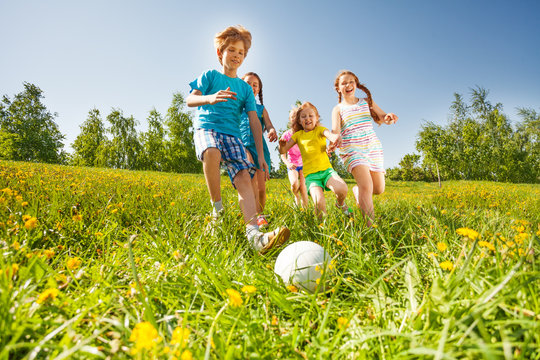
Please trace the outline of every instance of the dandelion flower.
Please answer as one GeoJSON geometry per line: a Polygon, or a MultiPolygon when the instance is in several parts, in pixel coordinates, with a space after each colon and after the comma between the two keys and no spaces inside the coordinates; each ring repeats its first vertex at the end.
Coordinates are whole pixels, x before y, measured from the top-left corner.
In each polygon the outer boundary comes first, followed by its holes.
{"type": "Polygon", "coordinates": [[[479,241],[478,244],[480,247],[484,247],[487,248],[492,251],[495,251],[495,248],[493,244],[489,242],[485,241],[479,241]]]}
{"type": "Polygon", "coordinates": [[[233,289],[227,289],[226,292],[229,297],[229,301],[232,307],[240,307],[243,303],[243,301],[239,292],[233,289]]]}
{"type": "Polygon", "coordinates": [[[453,268],[453,263],[449,261],[444,261],[439,264],[442,269],[445,270],[451,271],[453,268]]]}
{"type": "Polygon", "coordinates": [[[296,286],[292,285],[289,285],[285,288],[291,292],[296,293],[298,292],[298,288],[296,286]]]}
{"type": "Polygon", "coordinates": [[[23,201],[21,204],[22,207],[25,207],[29,205],[29,203],[27,201],[23,201]]]}
{"type": "Polygon", "coordinates": [[[349,324],[349,320],[347,318],[343,317],[339,317],[337,320],[338,328],[341,329],[345,329],[347,328],[349,324]]]}
{"type": "Polygon", "coordinates": [[[72,257],[74,258],[69,258],[67,262],[67,266],[69,270],[74,270],[79,268],[82,262],[78,257],[72,257]]]}
{"type": "Polygon", "coordinates": [[[26,220],[24,226],[26,229],[31,230],[37,227],[37,222],[38,222],[36,217],[30,217],[30,219],[26,220]]]}
{"type": "Polygon", "coordinates": [[[247,285],[242,287],[242,292],[243,292],[247,294],[251,294],[256,292],[256,287],[251,285],[247,285]]]}
{"type": "Polygon", "coordinates": [[[161,339],[157,331],[154,327],[150,322],[142,322],[137,324],[133,330],[129,339],[129,340],[135,343],[134,347],[131,351],[132,355],[138,353],[140,350],[145,349],[149,350],[156,346],[161,340],[161,339]]]}
{"type": "Polygon", "coordinates": [[[474,230],[467,228],[460,228],[455,231],[458,233],[458,234],[468,238],[474,241],[475,240],[480,236],[480,234],[474,230]]]}
{"type": "Polygon", "coordinates": [[[192,354],[190,350],[184,350],[181,355],[180,358],[180,360],[192,360],[193,358],[192,354]]]}
{"type": "Polygon", "coordinates": [[[183,347],[187,345],[190,333],[190,330],[186,328],[182,327],[176,327],[172,334],[171,345],[179,344],[182,348],[183,347]]]}
{"type": "Polygon", "coordinates": [[[72,218],[73,221],[77,222],[82,221],[82,215],[78,214],[76,216],[75,214],[72,218]]]}
{"type": "Polygon", "coordinates": [[[43,251],[44,256],[48,259],[51,259],[55,254],[54,250],[47,249],[43,251]]]}
{"type": "Polygon", "coordinates": [[[44,290],[39,296],[36,302],[39,304],[41,304],[47,301],[51,301],[55,299],[57,296],[59,292],[59,290],[55,288],[50,288],[45,290],[44,290]]]}
{"type": "Polygon", "coordinates": [[[438,242],[437,245],[437,247],[440,252],[444,252],[447,248],[447,245],[446,244],[442,242],[438,242]]]}

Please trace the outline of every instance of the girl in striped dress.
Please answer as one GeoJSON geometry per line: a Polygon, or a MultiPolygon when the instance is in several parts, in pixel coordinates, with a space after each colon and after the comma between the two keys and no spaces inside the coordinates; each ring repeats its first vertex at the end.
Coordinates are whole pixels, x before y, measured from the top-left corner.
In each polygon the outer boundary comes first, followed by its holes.
{"type": "Polygon", "coordinates": [[[337,75],[335,82],[335,88],[338,94],[339,103],[334,108],[332,112],[332,132],[341,136],[335,144],[340,150],[340,155],[345,165],[356,181],[353,191],[357,205],[361,210],[369,227],[371,226],[374,216],[374,212],[372,195],[384,192],[385,186],[382,145],[376,135],[372,125],[372,120],[379,124],[393,124],[399,119],[395,114],[384,112],[372,99],[370,91],[360,83],[356,75],[350,71],[344,70],[337,75]],[[358,88],[368,96],[361,99],[357,98],[355,93],[358,88]]]}

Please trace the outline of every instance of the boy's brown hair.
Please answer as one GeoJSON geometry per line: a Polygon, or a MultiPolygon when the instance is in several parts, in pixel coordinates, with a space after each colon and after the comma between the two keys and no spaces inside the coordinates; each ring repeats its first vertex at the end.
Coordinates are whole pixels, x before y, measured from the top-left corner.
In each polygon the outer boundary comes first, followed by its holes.
{"type": "MultiPolygon", "coordinates": [[[[248,51],[251,46],[252,37],[250,32],[240,24],[235,26],[231,26],[220,32],[216,34],[214,41],[215,47],[221,55],[227,47],[233,42],[239,41],[243,41],[245,49],[245,53],[244,56],[247,56],[248,51]]],[[[222,55],[218,56],[221,65],[222,63],[222,55]]]]}

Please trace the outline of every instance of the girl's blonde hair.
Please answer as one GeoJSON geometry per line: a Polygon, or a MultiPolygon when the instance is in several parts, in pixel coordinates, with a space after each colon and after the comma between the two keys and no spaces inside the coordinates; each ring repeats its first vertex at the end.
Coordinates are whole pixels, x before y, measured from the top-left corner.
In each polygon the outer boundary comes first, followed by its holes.
{"type": "Polygon", "coordinates": [[[254,76],[258,79],[259,83],[259,95],[258,93],[259,100],[261,105],[265,105],[263,103],[263,93],[262,91],[263,87],[262,82],[258,74],[257,74],[253,72],[247,72],[242,78],[244,81],[247,76],[254,76]]]}
{"type": "Polygon", "coordinates": [[[300,116],[302,111],[308,108],[312,108],[315,112],[317,119],[318,122],[320,117],[320,116],[317,109],[312,103],[308,102],[305,102],[292,109],[289,115],[289,125],[291,129],[295,132],[300,130],[304,130],[300,122],[300,116]]]}
{"type": "MultiPolygon", "coordinates": [[[[216,34],[214,41],[215,46],[219,53],[222,54],[227,47],[233,42],[239,41],[243,41],[245,50],[244,56],[247,56],[248,51],[251,46],[252,37],[250,32],[240,24],[235,26],[231,26],[220,32],[216,34]]],[[[222,66],[222,55],[219,55],[218,58],[222,66]]]]}
{"type": "Polygon", "coordinates": [[[341,76],[346,75],[351,75],[355,79],[356,87],[365,93],[367,97],[367,101],[370,111],[372,117],[375,122],[379,123],[380,121],[377,114],[373,111],[373,103],[372,96],[370,92],[365,85],[360,83],[358,77],[352,72],[348,70],[341,70],[337,75],[335,79],[335,89],[338,94],[338,102],[341,103],[342,99],[342,95],[339,91],[339,80],[341,76]]]}

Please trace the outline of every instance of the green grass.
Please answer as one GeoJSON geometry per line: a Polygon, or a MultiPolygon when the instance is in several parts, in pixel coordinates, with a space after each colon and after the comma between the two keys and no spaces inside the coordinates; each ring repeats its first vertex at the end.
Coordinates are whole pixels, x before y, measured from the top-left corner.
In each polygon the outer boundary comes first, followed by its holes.
{"type": "MultiPolygon", "coordinates": [[[[328,193],[329,215],[322,224],[311,212],[293,208],[287,180],[270,180],[266,212],[273,226],[288,225],[292,233],[290,242],[305,240],[319,242],[335,260],[336,270],[328,281],[332,290],[315,294],[290,291],[272,271],[279,250],[262,257],[255,254],[248,246],[235,191],[224,176],[222,183],[225,212],[222,228],[212,234],[208,230],[210,204],[203,176],[66,167],[1,161],[0,172],[0,359],[155,358],[233,359],[237,358],[344,359],[540,359],[539,247],[540,219],[540,186],[480,182],[444,182],[440,190],[437,184],[388,182],[385,194],[375,197],[376,227],[366,228],[357,209],[353,220],[346,219],[332,205],[335,201],[328,193]],[[460,228],[473,229],[481,235],[474,241],[455,232],[460,228]],[[226,289],[238,290],[243,304],[235,307],[226,289]],[[140,322],[146,325],[138,342],[133,328],[140,322]],[[241,291],[246,284],[257,288],[250,294],[241,291]],[[180,340],[178,334],[183,328],[187,338],[180,340]],[[147,349],[136,349],[150,339],[147,349]],[[451,264],[452,269],[443,269],[440,264],[451,264]],[[52,296],[45,298],[47,288],[52,290],[52,296]]],[[[347,201],[353,206],[352,192],[347,201]]]]}

